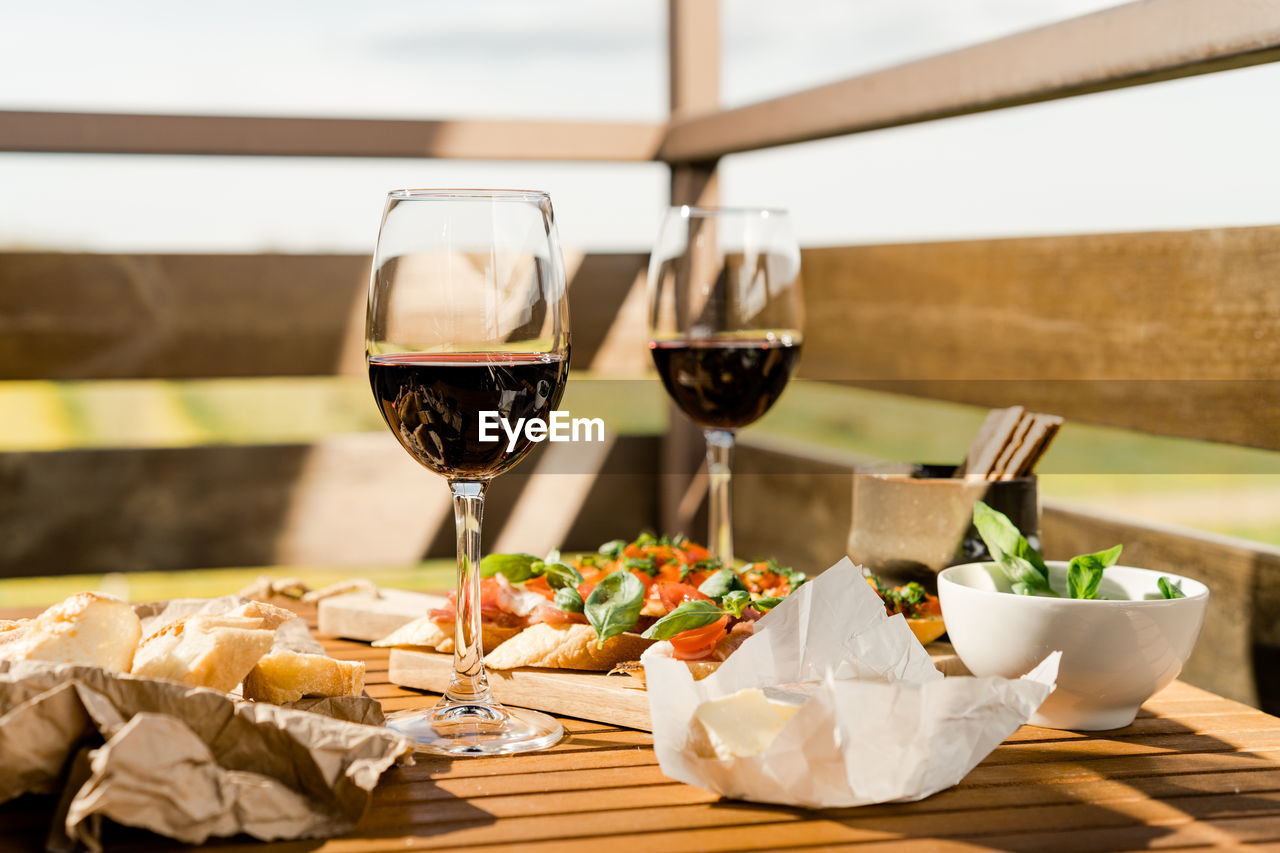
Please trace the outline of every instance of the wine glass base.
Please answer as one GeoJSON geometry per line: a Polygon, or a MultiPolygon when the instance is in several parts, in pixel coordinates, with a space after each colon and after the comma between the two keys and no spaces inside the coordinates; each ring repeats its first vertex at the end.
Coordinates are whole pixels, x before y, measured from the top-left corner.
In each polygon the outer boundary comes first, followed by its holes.
{"type": "Polygon", "coordinates": [[[427,753],[474,757],[535,751],[547,748],[558,742],[564,736],[561,724],[549,715],[525,709],[505,707],[497,703],[455,703],[444,700],[431,709],[403,711],[388,715],[386,719],[387,728],[414,741],[416,750],[427,753]]]}

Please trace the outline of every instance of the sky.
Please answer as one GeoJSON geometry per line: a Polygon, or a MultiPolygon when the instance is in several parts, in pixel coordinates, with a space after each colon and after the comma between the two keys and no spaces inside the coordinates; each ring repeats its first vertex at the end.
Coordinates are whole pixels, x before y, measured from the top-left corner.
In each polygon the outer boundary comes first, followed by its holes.
{"type": "MultiPolygon", "coordinates": [[[[33,4],[0,1],[0,109],[416,118],[520,118],[661,121],[666,111],[665,2],[582,0],[402,0],[373,3],[267,0],[198,5],[147,0],[54,0],[33,4]]],[[[1280,114],[1270,108],[1280,87],[1280,65],[1262,67],[729,157],[722,162],[723,202],[780,206],[792,210],[802,244],[816,245],[1259,224],[1280,221],[1280,176],[1272,153],[1280,148],[1280,114]]],[[[551,191],[567,248],[647,250],[667,198],[667,169],[659,164],[558,164],[457,161],[0,154],[0,246],[95,251],[369,251],[386,190],[402,186],[524,186],[551,191]]],[[[1105,0],[722,0],[721,103],[733,107],[1113,5],[1105,0]]]]}

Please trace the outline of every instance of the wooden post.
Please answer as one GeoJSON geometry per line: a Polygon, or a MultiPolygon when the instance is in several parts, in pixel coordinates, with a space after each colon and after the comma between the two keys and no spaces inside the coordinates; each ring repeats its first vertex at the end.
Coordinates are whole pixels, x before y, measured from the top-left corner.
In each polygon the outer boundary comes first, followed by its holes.
{"type": "MultiPolygon", "coordinates": [[[[717,110],[719,106],[719,61],[720,57],[719,0],[669,0],[669,94],[672,120],[717,110]]],[[[661,533],[684,532],[697,540],[705,539],[705,531],[694,529],[695,520],[704,501],[707,484],[706,472],[700,472],[705,453],[705,443],[701,431],[668,401],[670,426],[660,453],[659,502],[661,533]]],[[[673,166],[671,172],[671,204],[714,205],[717,200],[716,159],[673,166]]]]}

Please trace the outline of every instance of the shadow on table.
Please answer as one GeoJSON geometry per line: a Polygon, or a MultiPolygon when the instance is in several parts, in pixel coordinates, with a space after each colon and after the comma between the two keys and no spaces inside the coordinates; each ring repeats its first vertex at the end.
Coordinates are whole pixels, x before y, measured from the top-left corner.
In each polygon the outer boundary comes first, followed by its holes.
{"type": "MultiPolygon", "coordinates": [[[[847,837],[836,835],[840,842],[850,843],[889,840],[962,840],[999,850],[1107,851],[1143,848],[1162,840],[1167,845],[1191,821],[1234,821],[1280,814],[1280,799],[1275,795],[1277,769],[1274,758],[1244,751],[1217,737],[1196,732],[1192,726],[1171,719],[1157,734],[1142,734],[1131,727],[1080,740],[1077,748],[1071,739],[1007,745],[978,766],[961,784],[918,802],[811,811],[779,808],[779,813],[797,813],[809,819],[831,821],[849,829],[847,837]],[[1106,755],[1106,744],[1146,743],[1169,751],[1150,754],[1106,755]],[[1169,766],[1171,755],[1221,755],[1229,753],[1239,760],[1169,766]],[[1034,765],[1068,764],[1071,770],[1057,778],[1035,774],[1034,765]],[[1253,783],[1240,773],[1264,769],[1253,783]],[[1088,799],[1091,789],[1101,802],[1088,799]]],[[[1209,833],[1191,833],[1186,843],[1244,843],[1253,839],[1231,835],[1231,829],[1219,824],[1209,833]]],[[[716,808],[760,810],[760,805],[722,800],[716,808]]]]}

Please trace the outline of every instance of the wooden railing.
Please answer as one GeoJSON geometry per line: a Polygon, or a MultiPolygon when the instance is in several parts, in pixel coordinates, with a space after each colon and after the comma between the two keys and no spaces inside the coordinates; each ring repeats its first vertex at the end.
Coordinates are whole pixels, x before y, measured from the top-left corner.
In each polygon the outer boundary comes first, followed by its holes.
{"type": "MultiPolygon", "coordinates": [[[[803,265],[810,322],[802,370],[810,378],[981,405],[1022,402],[1075,420],[1280,450],[1277,384],[1280,380],[1280,227],[807,249],[803,265]]],[[[737,109],[719,109],[718,7],[714,0],[670,0],[670,121],[664,125],[584,122],[412,121],[0,112],[0,151],[376,157],[444,157],[669,163],[674,203],[715,202],[718,160],[737,152],[908,124],[1280,60],[1280,0],[1146,0],[737,109]]],[[[377,496],[417,489],[417,475],[385,435],[324,438],[315,444],[23,452],[0,457],[0,569],[8,574],[344,559],[361,553],[369,560],[448,551],[447,506],[401,506],[377,496]]],[[[359,372],[361,297],[369,261],[355,256],[122,256],[9,253],[0,259],[0,378],[25,380],[329,375],[359,372]]],[[[1133,561],[1206,579],[1214,590],[1209,625],[1188,673],[1195,682],[1246,701],[1274,700],[1280,607],[1280,558],[1275,548],[1101,517],[1045,502],[1045,540],[1051,557],[1123,541],[1133,561]]],[[[677,418],[666,436],[624,435],[576,486],[551,488],[536,464],[499,481],[490,518],[516,518],[489,538],[495,547],[534,548],[519,536],[551,536],[573,548],[647,523],[691,530],[699,501],[700,438],[677,418]],[[516,497],[536,494],[562,508],[563,521],[520,519],[516,497]]],[[[813,448],[754,447],[747,431],[736,489],[741,543],[818,567],[846,548],[851,498],[848,461],[813,448]]],[[[613,373],[643,370],[643,256],[609,255],[572,259],[576,369],[590,368],[608,351],[613,373]]]]}

